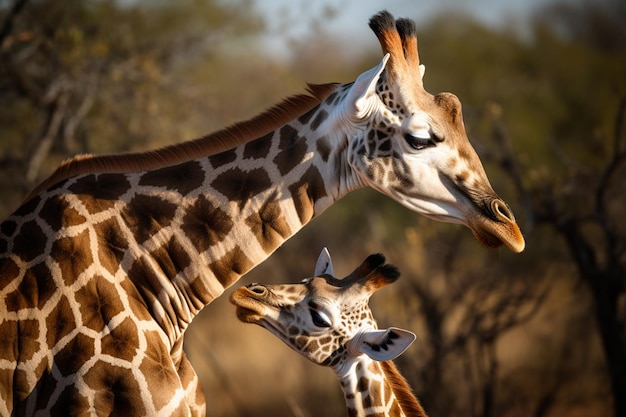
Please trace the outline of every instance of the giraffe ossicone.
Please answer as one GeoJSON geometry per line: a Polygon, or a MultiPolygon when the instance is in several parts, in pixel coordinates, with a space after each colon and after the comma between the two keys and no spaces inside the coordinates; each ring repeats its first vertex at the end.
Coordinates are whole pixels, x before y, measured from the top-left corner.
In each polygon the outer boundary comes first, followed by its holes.
{"type": "Polygon", "coordinates": [[[406,381],[391,361],[405,351],[416,338],[412,332],[394,327],[379,330],[368,304],[370,296],[379,289],[395,281],[400,275],[394,266],[385,264],[385,257],[379,254],[370,256],[346,278],[339,279],[329,273],[333,269],[328,251],[324,248],[317,262],[314,276],[294,284],[263,285],[254,283],[240,288],[231,294],[230,300],[236,307],[237,316],[242,322],[256,324],[268,330],[301,355],[319,365],[332,368],[340,382],[349,416],[427,416],[406,381]]]}
{"type": "Polygon", "coordinates": [[[128,414],[133,415],[204,415],[206,406],[198,378],[183,351],[184,332],[197,313],[315,217],[350,191],[368,186],[433,219],[464,224],[470,228],[478,240],[489,247],[504,245],[517,252],[524,249],[524,239],[508,206],[495,194],[479,159],[464,131],[460,101],[451,94],[430,95],[423,87],[414,23],[382,11],[369,21],[385,55],[379,64],[352,83],[310,86],[309,94],[295,95],[258,116],[202,138],[152,151],[119,155],[81,155],[66,162],[30,193],[21,206],[0,225],[0,363],[0,415],[128,414]]]}

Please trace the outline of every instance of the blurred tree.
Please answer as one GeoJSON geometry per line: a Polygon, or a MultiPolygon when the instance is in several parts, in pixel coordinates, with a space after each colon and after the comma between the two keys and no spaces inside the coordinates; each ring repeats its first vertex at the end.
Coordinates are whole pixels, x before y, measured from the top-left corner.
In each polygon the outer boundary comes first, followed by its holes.
{"type": "Polygon", "coordinates": [[[3,203],[2,213],[16,207],[20,197],[63,159],[78,152],[122,151],[146,146],[146,138],[163,141],[164,125],[155,116],[159,108],[154,96],[159,89],[168,88],[176,94],[185,94],[187,85],[179,79],[172,79],[172,73],[181,66],[192,67],[202,59],[209,59],[227,44],[231,46],[261,29],[261,23],[244,1],[226,4],[212,0],[186,0],[175,4],[168,2],[131,2],[70,0],[61,2],[46,0],[38,1],[16,0],[9,6],[0,10],[0,123],[2,166],[7,173],[3,188],[14,188],[3,203]]]}
{"type": "Polygon", "coordinates": [[[505,272],[492,264],[488,257],[478,257],[472,262],[468,262],[468,255],[474,251],[461,236],[462,229],[445,236],[438,235],[438,244],[434,247],[430,242],[431,236],[426,236],[409,227],[404,249],[392,247],[393,253],[409,249],[413,254],[420,253],[425,257],[415,256],[405,262],[412,276],[406,282],[407,288],[394,295],[405,305],[407,315],[418,319],[421,328],[420,339],[422,346],[419,359],[408,355],[398,358],[398,363],[415,363],[416,359],[423,363],[418,377],[413,373],[414,386],[420,387],[420,395],[427,410],[433,415],[453,415],[462,414],[475,417],[486,417],[510,413],[510,406],[498,404],[498,399],[506,389],[501,383],[502,355],[498,353],[498,346],[506,334],[534,317],[542,306],[548,292],[547,284],[515,272],[505,272]],[[464,384],[453,384],[463,378],[464,384]]]}
{"type": "Polygon", "coordinates": [[[599,170],[588,171],[576,165],[572,166],[568,176],[554,179],[577,185],[568,187],[564,191],[569,194],[567,200],[591,201],[591,207],[587,204],[565,205],[563,196],[556,189],[555,182],[529,184],[522,176],[523,169],[511,151],[510,143],[502,125],[496,123],[494,127],[494,140],[501,145],[503,167],[507,170],[517,185],[520,197],[530,209],[535,223],[554,228],[564,241],[571,256],[577,267],[580,277],[590,290],[594,301],[594,312],[601,339],[606,361],[606,367],[611,381],[614,405],[614,415],[619,417],[626,416],[626,317],[624,302],[626,295],[626,240],[625,225],[622,215],[626,205],[623,197],[626,191],[622,180],[626,170],[626,96],[620,103],[617,114],[611,152],[604,167],[599,170]]]}
{"type": "Polygon", "coordinates": [[[521,161],[512,149],[511,141],[502,121],[495,117],[493,136],[501,151],[501,163],[512,179],[533,223],[553,228],[563,240],[583,282],[587,285],[593,299],[593,310],[600,336],[612,389],[614,416],[626,417],[626,224],[622,214],[626,208],[626,202],[623,176],[626,172],[626,30],[623,24],[626,14],[626,7],[618,2],[608,2],[593,6],[587,3],[577,7],[560,5],[548,10],[537,19],[536,33],[541,45],[552,44],[551,50],[571,51],[573,55],[564,55],[567,71],[552,84],[558,87],[565,118],[555,120],[554,127],[559,133],[559,140],[553,143],[553,153],[560,162],[561,170],[551,169],[539,178],[529,178],[524,174],[537,168],[530,163],[521,161]],[[560,48],[553,45],[560,42],[560,48]]]}

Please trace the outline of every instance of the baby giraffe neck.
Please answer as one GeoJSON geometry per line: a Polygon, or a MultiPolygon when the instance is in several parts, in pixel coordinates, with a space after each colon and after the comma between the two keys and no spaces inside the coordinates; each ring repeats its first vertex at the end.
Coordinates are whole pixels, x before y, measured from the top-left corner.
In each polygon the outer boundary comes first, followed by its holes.
{"type": "Polygon", "coordinates": [[[427,415],[414,395],[410,387],[404,378],[399,372],[392,361],[378,362],[364,356],[355,363],[347,374],[339,376],[348,412],[348,416],[353,417],[383,416],[388,417],[408,416],[427,417],[427,415]]]}

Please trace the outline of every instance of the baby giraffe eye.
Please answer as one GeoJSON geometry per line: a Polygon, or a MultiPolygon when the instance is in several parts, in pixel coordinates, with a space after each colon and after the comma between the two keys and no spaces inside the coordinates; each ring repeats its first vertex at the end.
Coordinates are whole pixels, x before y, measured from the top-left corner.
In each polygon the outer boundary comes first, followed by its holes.
{"type": "Polygon", "coordinates": [[[313,309],[310,309],[310,312],[312,320],[314,325],[321,328],[327,328],[331,327],[331,323],[330,320],[326,314],[322,312],[319,312],[313,309]]]}

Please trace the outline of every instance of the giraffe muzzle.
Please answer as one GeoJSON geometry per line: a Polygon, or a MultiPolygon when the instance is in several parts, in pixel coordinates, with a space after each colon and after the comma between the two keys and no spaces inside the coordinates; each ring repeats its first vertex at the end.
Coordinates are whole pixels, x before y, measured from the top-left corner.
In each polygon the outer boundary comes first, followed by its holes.
{"type": "Polygon", "coordinates": [[[257,323],[261,317],[263,317],[265,310],[265,303],[262,301],[269,295],[269,291],[265,286],[258,284],[252,284],[240,288],[231,294],[229,300],[236,308],[236,314],[239,320],[246,323],[257,323]]]}
{"type": "Polygon", "coordinates": [[[468,218],[468,225],[479,242],[488,247],[495,248],[499,247],[504,244],[512,251],[518,253],[523,251],[525,247],[525,242],[524,238],[512,212],[506,203],[499,198],[495,197],[490,201],[482,206],[482,215],[473,215],[468,218]]]}

